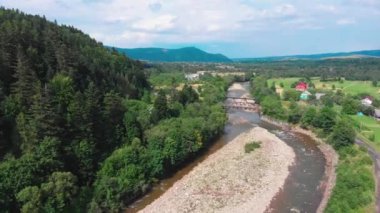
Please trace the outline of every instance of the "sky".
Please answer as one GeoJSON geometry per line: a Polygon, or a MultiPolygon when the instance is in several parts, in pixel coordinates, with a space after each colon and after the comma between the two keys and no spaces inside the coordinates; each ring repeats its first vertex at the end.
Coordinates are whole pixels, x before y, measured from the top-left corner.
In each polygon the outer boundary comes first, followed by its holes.
{"type": "Polygon", "coordinates": [[[9,8],[16,8],[27,13],[42,15],[52,21],[56,20],[60,24],[71,25],[81,30],[106,45],[125,48],[148,47],[177,48],[181,47],[194,46],[213,53],[221,53],[232,58],[273,56],[299,54],[305,54],[380,49],[380,0],[211,0],[0,0],[0,5],[9,8]]]}

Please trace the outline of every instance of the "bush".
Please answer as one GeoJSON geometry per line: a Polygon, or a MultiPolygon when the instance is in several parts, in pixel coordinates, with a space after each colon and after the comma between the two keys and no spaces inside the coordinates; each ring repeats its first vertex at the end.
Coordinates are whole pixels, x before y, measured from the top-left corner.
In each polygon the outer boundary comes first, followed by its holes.
{"type": "Polygon", "coordinates": [[[352,124],[344,120],[338,122],[333,129],[333,131],[329,139],[329,143],[334,146],[335,149],[338,149],[342,147],[354,144],[355,138],[356,136],[355,131],[352,124]]]}
{"type": "Polygon", "coordinates": [[[255,150],[256,149],[260,148],[261,146],[260,144],[262,143],[258,142],[252,141],[254,142],[252,142],[245,144],[244,150],[245,148],[245,153],[249,153],[255,150]]]}
{"type": "Polygon", "coordinates": [[[336,123],[336,113],[333,108],[327,107],[323,107],[317,114],[315,118],[313,120],[313,126],[319,128],[323,129],[325,133],[331,132],[336,123]]]}
{"type": "Polygon", "coordinates": [[[285,101],[289,101],[291,100],[295,101],[299,101],[301,92],[297,91],[292,89],[293,90],[285,90],[283,93],[283,98],[285,101]]]}
{"type": "Polygon", "coordinates": [[[269,95],[271,96],[267,96],[262,100],[261,105],[263,114],[267,115],[274,118],[282,120],[286,119],[285,111],[280,100],[277,96],[273,95],[269,95]]]}
{"type": "Polygon", "coordinates": [[[342,113],[353,115],[357,113],[360,109],[360,102],[351,98],[346,98],[343,100],[342,107],[342,113]]]}

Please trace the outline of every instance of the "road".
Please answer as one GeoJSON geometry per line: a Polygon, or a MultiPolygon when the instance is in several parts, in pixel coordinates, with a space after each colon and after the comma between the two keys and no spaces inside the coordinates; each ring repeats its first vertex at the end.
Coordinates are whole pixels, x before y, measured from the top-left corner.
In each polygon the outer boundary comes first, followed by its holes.
{"type": "Polygon", "coordinates": [[[368,151],[368,152],[372,158],[374,163],[375,176],[376,182],[376,212],[380,212],[380,153],[366,143],[356,138],[355,143],[362,147],[366,148],[368,151]]]}

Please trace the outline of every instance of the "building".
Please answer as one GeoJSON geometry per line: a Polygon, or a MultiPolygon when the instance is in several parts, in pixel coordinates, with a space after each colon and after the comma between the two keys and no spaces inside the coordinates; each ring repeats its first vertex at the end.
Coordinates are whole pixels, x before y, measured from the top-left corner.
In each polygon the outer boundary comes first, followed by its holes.
{"type": "Polygon", "coordinates": [[[302,91],[303,92],[307,90],[308,88],[308,84],[304,82],[300,82],[296,85],[295,89],[298,91],[302,91]]]}
{"type": "Polygon", "coordinates": [[[380,109],[375,109],[374,112],[374,117],[378,119],[380,119],[380,109]]]}
{"type": "Polygon", "coordinates": [[[197,73],[200,77],[201,76],[209,72],[210,71],[197,71],[197,73]]]}
{"type": "Polygon", "coordinates": [[[300,100],[304,100],[304,101],[308,100],[310,95],[311,95],[311,93],[307,91],[303,91],[305,92],[302,92],[300,96],[300,100]]]}
{"type": "Polygon", "coordinates": [[[315,94],[316,100],[320,100],[321,98],[322,97],[327,94],[323,93],[317,93],[315,94]]]}
{"type": "Polygon", "coordinates": [[[191,73],[189,74],[185,74],[185,78],[189,81],[192,81],[199,80],[199,74],[195,73],[191,73]]]}
{"type": "Polygon", "coordinates": [[[361,104],[365,106],[372,106],[373,100],[373,98],[369,96],[367,96],[361,100],[361,104]]]}

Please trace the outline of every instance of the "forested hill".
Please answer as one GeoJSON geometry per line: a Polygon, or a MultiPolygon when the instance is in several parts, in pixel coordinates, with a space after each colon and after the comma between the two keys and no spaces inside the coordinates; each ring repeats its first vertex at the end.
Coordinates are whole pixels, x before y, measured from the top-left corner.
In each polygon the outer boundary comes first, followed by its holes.
{"type": "MultiPolygon", "coordinates": [[[[85,186],[93,181],[99,162],[103,161],[112,151],[126,140],[123,118],[125,110],[122,106],[122,97],[139,98],[149,86],[143,71],[143,65],[115,51],[110,50],[75,28],[67,26],[60,26],[41,17],[24,14],[18,11],[0,8],[0,161],[0,212],[12,211],[19,208],[21,203],[27,203],[28,199],[42,200],[57,196],[62,200],[49,202],[64,202],[71,194],[50,195],[34,194],[38,188],[38,193],[50,193],[56,180],[68,183],[67,190],[75,189],[75,182],[85,186]],[[16,203],[16,194],[26,187],[30,187],[17,198],[20,203],[16,203]],[[52,185],[46,185],[50,179],[52,185]]],[[[56,203],[55,209],[65,203],[56,203]]],[[[37,207],[30,204],[32,209],[37,207]]],[[[30,212],[27,208],[24,212],[30,212]]]]}
{"type": "Polygon", "coordinates": [[[136,59],[156,62],[160,61],[161,62],[231,62],[231,60],[225,56],[221,54],[211,54],[194,47],[185,47],[187,48],[174,49],[152,48],[138,48],[132,49],[116,48],[119,52],[124,53],[131,58],[136,59]]]}
{"type": "Polygon", "coordinates": [[[202,79],[202,88],[197,91],[185,83],[179,90],[175,77],[162,87],[151,80],[154,76],[159,79],[165,77],[165,67],[151,67],[143,70],[143,65],[97,42],[73,27],[59,26],[40,17],[27,15],[17,11],[0,8],[0,212],[120,212],[129,204],[145,193],[158,179],[166,176],[190,159],[203,149],[224,130],[226,115],[220,102],[224,100],[225,93],[233,78],[224,78],[205,75],[202,79]],[[148,84],[148,76],[152,85],[148,84]]]}

